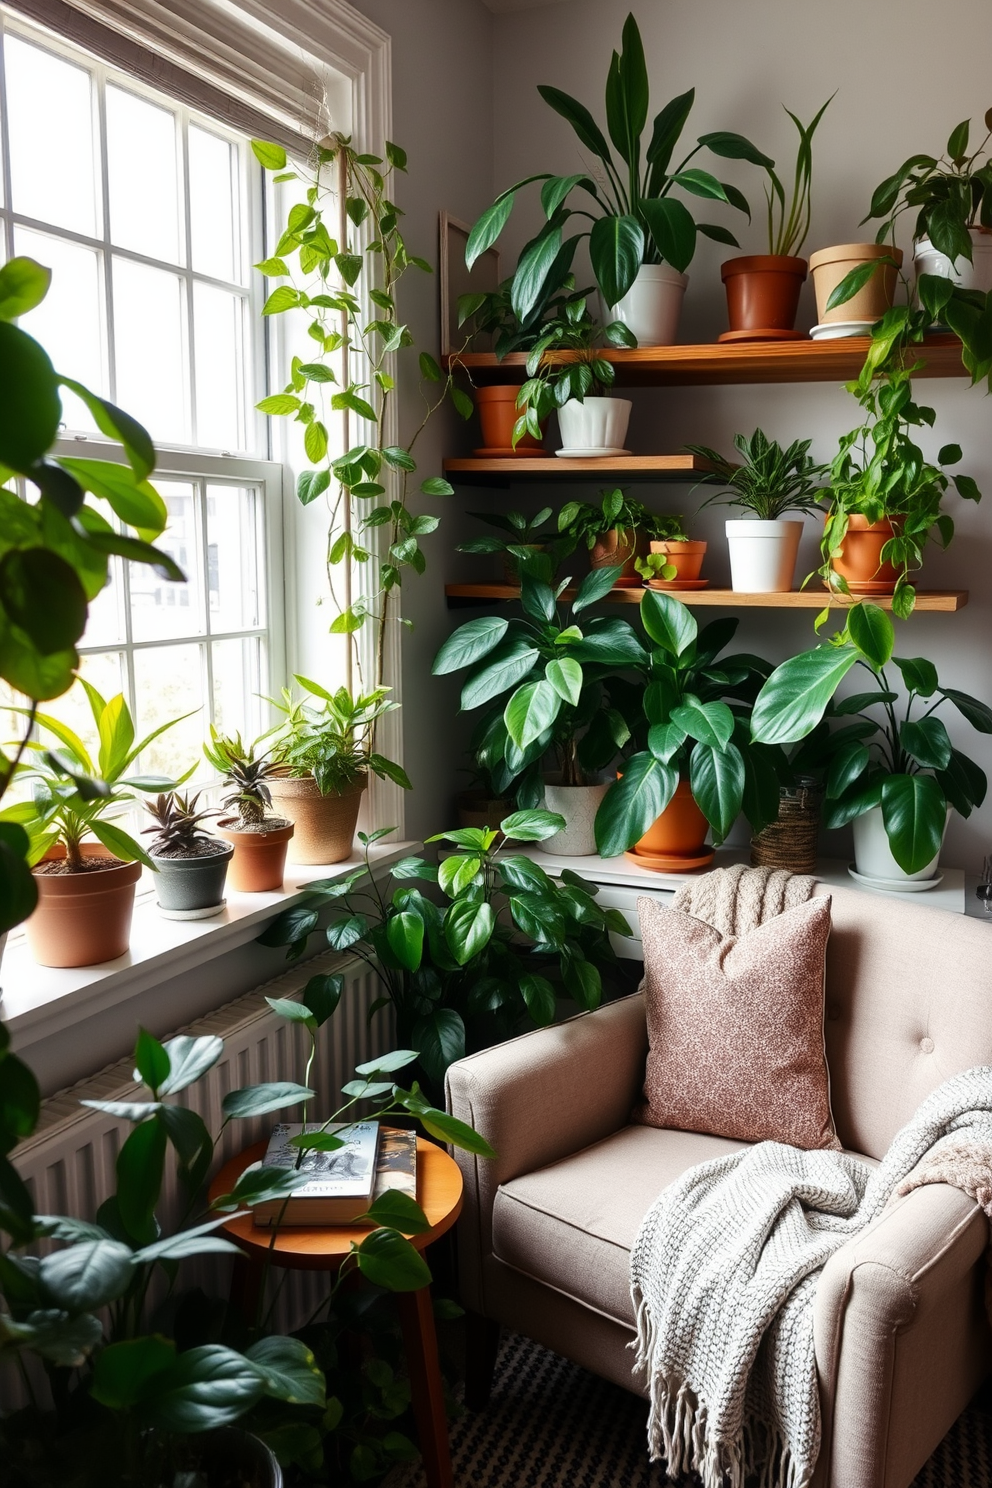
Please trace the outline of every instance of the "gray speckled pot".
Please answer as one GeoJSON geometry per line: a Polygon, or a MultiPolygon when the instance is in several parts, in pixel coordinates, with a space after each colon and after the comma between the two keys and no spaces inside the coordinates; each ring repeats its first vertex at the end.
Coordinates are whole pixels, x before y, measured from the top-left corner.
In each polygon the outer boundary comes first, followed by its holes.
{"type": "Polygon", "coordinates": [[[228,863],[233,854],[233,846],[219,843],[220,851],[191,858],[169,858],[150,854],[157,870],[154,883],[159,907],[168,911],[190,911],[222,905],[228,863]]]}

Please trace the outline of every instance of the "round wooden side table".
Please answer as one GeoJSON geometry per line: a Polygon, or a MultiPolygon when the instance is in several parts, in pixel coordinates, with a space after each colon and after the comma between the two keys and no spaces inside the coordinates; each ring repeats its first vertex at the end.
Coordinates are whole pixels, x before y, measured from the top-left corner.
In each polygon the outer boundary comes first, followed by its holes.
{"type": "MultiPolygon", "coordinates": [[[[245,1267],[236,1267],[232,1288],[248,1316],[253,1312],[266,1264],[293,1269],[335,1271],[354,1243],[359,1244],[370,1231],[370,1226],[285,1227],[273,1238],[271,1229],[255,1226],[251,1214],[229,1219],[220,1230],[244,1252],[245,1267]]],[[[410,1378],[413,1409],[429,1488],[453,1488],[445,1408],[430,1290],[428,1286],[417,1291],[395,1293],[410,1378]]],[[[443,1149],[419,1136],[417,1140],[417,1198],[432,1228],[409,1239],[421,1251],[452,1227],[462,1209],[463,1183],[459,1168],[443,1149]]],[[[210,1200],[231,1191],[245,1168],[265,1157],[267,1142],[253,1144],[223,1166],[209,1187],[210,1200]]]]}

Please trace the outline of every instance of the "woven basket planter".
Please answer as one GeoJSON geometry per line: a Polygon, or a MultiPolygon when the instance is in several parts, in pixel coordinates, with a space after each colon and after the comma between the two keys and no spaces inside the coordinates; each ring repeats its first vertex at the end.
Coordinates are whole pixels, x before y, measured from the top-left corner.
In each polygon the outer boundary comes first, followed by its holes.
{"type": "Polygon", "coordinates": [[[798,777],[794,786],[780,788],[778,819],[751,839],[750,861],[752,865],[785,869],[794,873],[812,874],[816,866],[822,785],[811,777],[798,777]]]}

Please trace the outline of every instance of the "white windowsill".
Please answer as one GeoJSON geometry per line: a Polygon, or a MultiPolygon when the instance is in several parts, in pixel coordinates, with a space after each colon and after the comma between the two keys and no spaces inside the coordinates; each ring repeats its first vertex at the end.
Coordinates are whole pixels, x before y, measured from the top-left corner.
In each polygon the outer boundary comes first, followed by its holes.
{"type": "MultiPolygon", "coordinates": [[[[265,893],[237,893],[226,890],[226,908],[215,918],[197,921],[165,920],[156,907],[154,894],[139,894],[135,904],[129,952],[115,961],[87,967],[64,969],[41,967],[32,957],[23,933],[8,940],[0,971],[3,992],[0,1015],[13,1035],[30,1032],[35,1039],[46,1023],[56,1024],[61,1030],[256,939],[276,914],[304,897],[308,883],[343,876],[364,862],[357,854],[345,861],[330,866],[288,864],[282,890],[265,893]]],[[[403,842],[371,847],[369,854],[374,876],[419,849],[419,843],[403,842]]]]}

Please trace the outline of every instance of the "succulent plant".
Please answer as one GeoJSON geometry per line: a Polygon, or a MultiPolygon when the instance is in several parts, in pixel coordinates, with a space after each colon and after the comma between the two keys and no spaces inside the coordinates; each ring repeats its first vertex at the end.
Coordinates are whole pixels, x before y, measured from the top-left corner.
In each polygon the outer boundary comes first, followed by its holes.
{"type": "Polygon", "coordinates": [[[263,822],[272,803],[266,780],[279,770],[280,766],[267,755],[256,755],[254,743],[244,746],[239,733],[231,737],[222,736],[211,725],[211,744],[204,744],[204,755],[231,788],[222,798],[222,807],[236,808],[240,823],[245,826],[254,826],[263,822]]]}
{"type": "Polygon", "coordinates": [[[144,829],[142,834],[153,834],[152,850],[156,855],[166,857],[185,857],[200,856],[217,842],[202,828],[201,823],[209,817],[219,814],[214,810],[205,808],[199,811],[200,792],[192,796],[176,791],[171,791],[157,795],[155,800],[145,805],[155,824],[144,829]]]}

